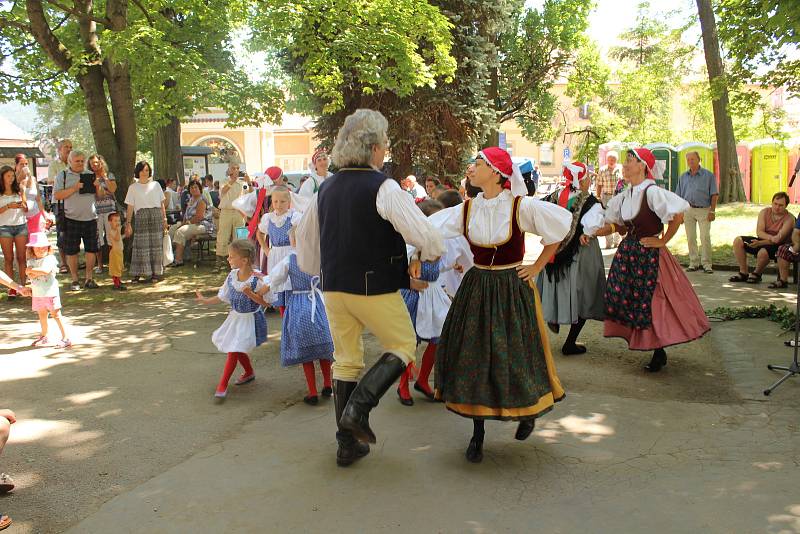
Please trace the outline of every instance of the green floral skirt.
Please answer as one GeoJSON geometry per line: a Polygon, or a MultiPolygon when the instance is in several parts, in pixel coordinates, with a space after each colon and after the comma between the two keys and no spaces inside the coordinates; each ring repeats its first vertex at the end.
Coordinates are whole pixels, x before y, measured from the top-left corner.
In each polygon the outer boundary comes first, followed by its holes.
{"type": "Polygon", "coordinates": [[[534,287],[519,278],[515,269],[487,270],[475,267],[467,272],[451,306],[437,347],[435,381],[436,397],[445,402],[448,409],[464,417],[480,419],[514,420],[533,419],[548,412],[565,394],[556,373],[542,315],[540,299],[534,287]]]}

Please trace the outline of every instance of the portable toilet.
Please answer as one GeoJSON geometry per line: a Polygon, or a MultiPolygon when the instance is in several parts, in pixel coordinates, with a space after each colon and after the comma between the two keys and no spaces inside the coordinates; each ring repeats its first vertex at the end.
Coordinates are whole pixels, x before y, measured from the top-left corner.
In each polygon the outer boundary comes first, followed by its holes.
{"type": "MultiPolygon", "coordinates": [[[[800,138],[795,138],[786,143],[789,148],[787,172],[790,180],[800,158],[800,138]]],[[[800,172],[799,171],[795,181],[789,189],[790,198],[792,203],[800,203],[800,172]]]]}
{"type": "Polygon", "coordinates": [[[781,191],[787,191],[788,167],[788,150],[781,142],[771,139],[766,139],[751,143],[751,201],[760,204],[769,204],[774,194],[781,191]]]}
{"type": "Polygon", "coordinates": [[[696,151],[700,157],[700,163],[703,168],[713,172],[714,165],[713,160],[713,150],[711,146],[705,143],[697,142],[688,142],[675,147],[678,154],[678,178],[688,170],[688,165],[686,161],[686,156],[688,152],[696,151]]]}
{"type": "Polygon", "coordinates": [[[662,162],[663,174],[660,178],[657,178],[656,183],[660,186],[674,192],[677,186],[678,180],[678,153],[674,146],[664,143],[651,143],[644,146],[651,150],[657,162],[662,162]]]}
{"type": "MultiPolygon", "coordinates": [[[[750,201],[751,193],[751,159],[749,146],[745,143],[740,143],[736,145],[737,160],[742,179],[745,196],[747,201],[750,201]]],[[[716,143],[712,144],[714,151],[714,173],[716,177],[717,185],[719,190],[720,184],[719,157],[716,143]]]]}

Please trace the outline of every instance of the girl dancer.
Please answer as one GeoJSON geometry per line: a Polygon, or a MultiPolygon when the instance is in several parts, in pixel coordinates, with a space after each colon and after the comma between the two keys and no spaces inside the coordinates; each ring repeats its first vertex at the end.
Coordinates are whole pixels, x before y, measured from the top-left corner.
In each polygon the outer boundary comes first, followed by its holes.
{"type": "Polygon", "coordinates": [[[523,196],[527,191],[518,169],[514,168],[508,153],[499,147],[490,147],[479,152],[471,182],[483,190],[476,198],[432,216],[432,222],[441,224],[449,237],[462,233],[470,243],[476,265],[467,272],[449,311],[437,349],[435,383],[436,397],[443,400],[450,411],[473,420],[473,435],[466,452],[468,461],[481,462],[483,455],[484,419],[519,421],[516,439],[525,440],[534,429],[534,420],[552,409],[553,405],[564,397],[564,391],[556,375],[537,292],[533,281],[568,233],[571,221],[570,213],[559,206],[523,196]],[[545,249],[533,265],[521,265],[525,250],[525,231],[541,235],[545,249]]]}
{"type": "Polygon", "coordinates": [[[616,232],[625,235],[615,254],[606,284],[604,337],[620,337],[626,340],[630,350],[654,351],[651,360],[644,368],[647,372],[658,372],[667,362],[665,347],[691,341],[700,337],[710,330],[709,322],[691,284],[678,263],[665,246],[683,223],[683,213],[690,207],[687,202],[675,194],[656,185],[654,179],[655,159],[651,151],[644,147],[627,151],[623,172],[630,183],[630,188],[610,199],[605,214],[605,226],[597,232],[597,236],[609,235],[616,232]],[[664,224],[669,225],[664,233],[664,224]]]}
{"type": "MultiPolygon", "coordinates": [[[[308,387],[308,395],[303,399],[307,404],[314,405],[318,404],[315,371],[313,361],[318,360],[323,376],[322,397],[331,397],[333,393],[331,378],[331,366],[334,348],[319,284],[319,276],[312,276],[299,270],[295,252],[291,253],[272,268],[269,274],[270,285],[280,285],[289,280],[293,289],[287,293],[285,313],[283,319],[281,345],[281,364],[285,367],[302,364],[308,387]]],[[[295,246],[294,229],[289,231],[291,246],[295,246]]]]}
{"type": "MultiPolygon", "coordinates": [[[[286,186],[281,185],[273,187],[271,194],[272,211],[262,217],[258,227],[257,238],[263,251],[268,251],[267,265],[271,268],[279,263],[288,256],[292,249],[289,240],[289,231],[292,226],[292,217],[295,213],[290,209],[291,203],[290,192],[286,186]]],[[[272,305],[278,307],[282,317],[285,311],[286,301],[286,291],[291,290],[291,280],[287,279],[282,283],[271,283],[271,290],[274,298],[272,305]]]]}
{"type": "Polygon", "coordinates": [[[60,313],[61,309],[59,287],[56,277],[58,270],[58,260],[52,253],[52,249],[45,232],[36,232],[30,235],[30,239],[27,245],[27,265],[26,274],[31,279],[32,295],[32,309],[38,313],[41,329],[41,334],[31,345],[35,347],[48,345],[48,315],[52,316],[59,328],[61,335],[61,340],[55,346],[59,348],[69,348],[72,344],[69,339],[60,313]]]}
{"type": "Polygon", "coordinates": [[[226,398],[228,383],[238,363],[242,365],[244,372],[234,384],[238,386],[252,382],[255,376],[248,353],[266,341],[267,333],[267,323],[261,307],[263,296],[269,288],[254,272],[252,266],[255,256],[255,246],[251,241],[239,239],[234,241],[229,245],[228,260],[232,270],[219,290],[217,296],[206,298],[200,291],[196,291],[197,301],[202,304],[214,304],[225,302],[231,304],[231,310],[225,321],[212,335],[212,341],[219,351],[227,354],[226,363],[214,396],[217,402],[222,402],[226,398]]]}
{"type": "Polygon", "coordinates": [[[564,355],[584,354],[587,348],[576,341],[587,319],[604,320],[605,269],[599,243],[592,236],[603,224],[603,209],[599,201],[588,192],[592,180],[582,162],[565,163],[563,175],[566,179],[565,187],[543,199],[569,210],[573,216],[569,233],[559,246],[554,257],[537,279],[537,287],[541,295],[544,318],[552,330],[557,333],[561,324],[571,325],[567,338],[561,350],[564,355]]]}

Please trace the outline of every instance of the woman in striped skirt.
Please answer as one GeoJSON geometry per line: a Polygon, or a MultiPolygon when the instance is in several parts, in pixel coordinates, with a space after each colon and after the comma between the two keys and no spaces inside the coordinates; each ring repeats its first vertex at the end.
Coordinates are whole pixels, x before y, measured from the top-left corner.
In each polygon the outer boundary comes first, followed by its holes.
{"type": "Polygon", "coordinates": [[[163,241],[165,232],[168,228],[165,205],[165,194],[160,184],[152,179],[152,173],[149,163],[142,161],[135,166],[134,175],[136,181],[129,186],[125,201],[127,208],[127,219],[125,230],[125,237],[133,236],[130,272],[134,283],[140,282],[142,278],[155,282],[160,281],[163,273],[163,241]]]}

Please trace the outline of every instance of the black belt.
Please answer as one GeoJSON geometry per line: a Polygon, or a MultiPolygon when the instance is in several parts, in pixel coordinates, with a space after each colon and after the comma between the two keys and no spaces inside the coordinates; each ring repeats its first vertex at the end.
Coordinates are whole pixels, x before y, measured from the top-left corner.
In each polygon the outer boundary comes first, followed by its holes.
{"type": "Polygon", "coordinates": [[[697,206],[689,204],[691,208],[702,209],[710,208],[710,206],[697,206]]]}

